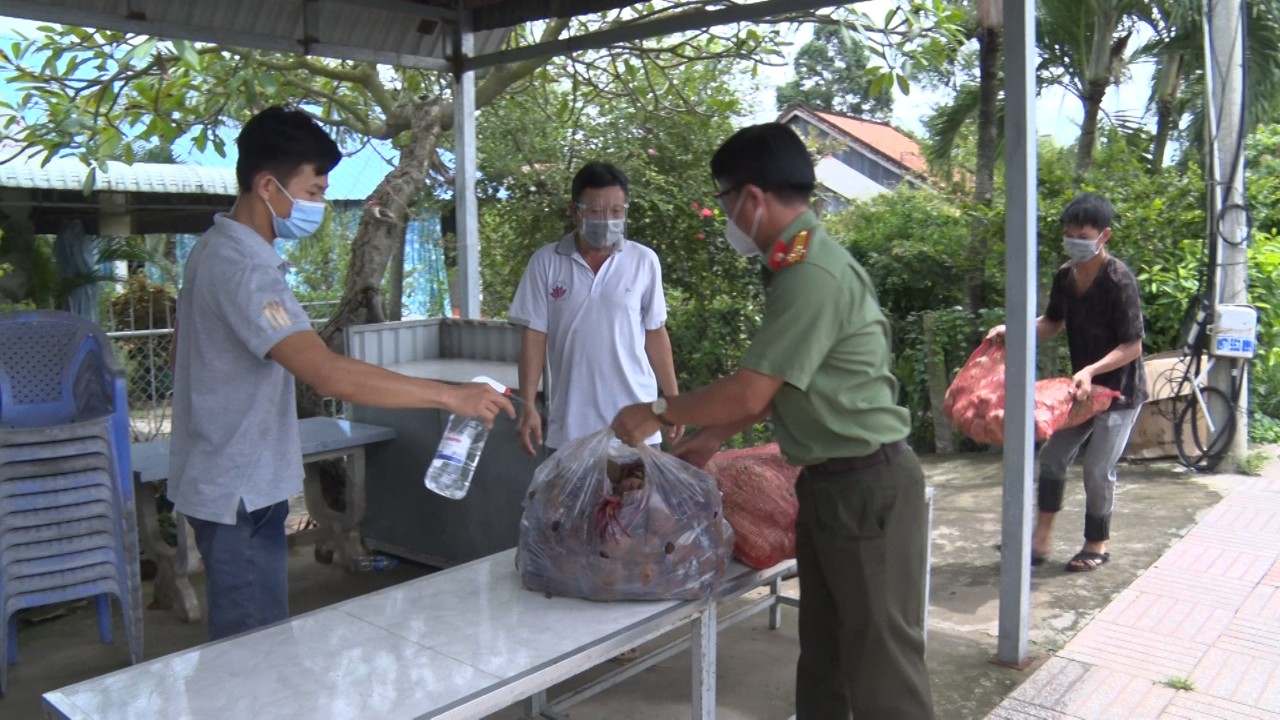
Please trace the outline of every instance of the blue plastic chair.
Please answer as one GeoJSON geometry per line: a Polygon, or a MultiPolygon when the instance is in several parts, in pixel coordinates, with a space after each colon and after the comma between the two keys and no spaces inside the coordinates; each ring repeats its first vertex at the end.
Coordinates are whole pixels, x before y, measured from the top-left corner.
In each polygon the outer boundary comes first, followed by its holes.
{"type": "Polygon", "coordinates": [[[126,376],[112,353],[109,340],[100,329],[79,316],[55,311],[0,313],[0,644],[7,662],[0,662],[0,697],[4,695],[6,666],[17,661],[17,610],[91,597],[95,600],[102,641],[112,642],[111,594],[120,602],[132,663],[142,660],[142,613],[137,531],[129,453],[130,439],[126,376]]]}

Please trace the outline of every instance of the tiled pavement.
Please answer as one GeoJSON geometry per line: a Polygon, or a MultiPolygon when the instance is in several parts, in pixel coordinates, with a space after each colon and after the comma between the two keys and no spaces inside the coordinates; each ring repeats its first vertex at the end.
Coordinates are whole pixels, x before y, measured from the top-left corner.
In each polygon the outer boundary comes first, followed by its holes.
{"type": "Polygon", "coordinates": [[[1256,478],[1238,485],[1186,535],[987,717],[994,719],[1028,719],[1257,718],[1280,718],[1280,479],[1256,478]]]}

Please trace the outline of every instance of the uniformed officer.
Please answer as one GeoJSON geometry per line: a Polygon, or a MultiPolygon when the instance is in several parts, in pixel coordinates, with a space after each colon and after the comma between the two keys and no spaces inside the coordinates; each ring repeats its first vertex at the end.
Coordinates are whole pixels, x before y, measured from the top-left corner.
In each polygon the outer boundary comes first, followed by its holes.
{"type": "Polygon", "coordinates": [[[897,404],[898,384],[890,372],[890,331],[866,271],[823,228],[809,206],[816,179],[806,146],[790,128],[774,123],[744,128],[729,138],[713,156],[710,168],[719,187],[717,198],[728,219],[727,239],[742,256],[762,256],[769,271],[764,319],[737,372],[695,392],[622,409],[612,426],[619,438],[635,446],[663,425],[694,425],[703,428],[678,446],[674,452],[696,466],[704,466],[725,440],[769,416],[783,454],[803,469],[798,481],[797,555],[801,594],[796,700],[797,720],[912,719],[932,717],[930,682],[925,665],[922,614],[927,513],[922,469],[908,443],[909,413],[897,404]]]}

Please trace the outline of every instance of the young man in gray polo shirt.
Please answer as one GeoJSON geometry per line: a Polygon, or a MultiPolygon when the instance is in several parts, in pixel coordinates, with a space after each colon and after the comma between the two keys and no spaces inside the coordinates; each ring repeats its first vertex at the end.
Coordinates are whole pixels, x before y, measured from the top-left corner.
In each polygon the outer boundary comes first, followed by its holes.
{"type": "Polygon", "coordinates": [[[295,401],[295,376],[323,395],[369,406],[440,408],[492,422],[500,411],[514,418],[511,402],[485,384],[452,385],[411,378],[331,352],[313,328],[285,281],[288,265],[274,247],[275,238],[296,239],[311,235],[323,221],[328,174],[342,157],[335,142],[302,111],[271,107],[248,121],[238,139],[237,178],[241,193],[230,213],[218,215],[187,261],[179,299],[169,493],[177,509],[191,522],[206,569],[209,636],[211,641],[288,619],[285,522],[288,498],[302,491],[303,470],[295,401]]]}

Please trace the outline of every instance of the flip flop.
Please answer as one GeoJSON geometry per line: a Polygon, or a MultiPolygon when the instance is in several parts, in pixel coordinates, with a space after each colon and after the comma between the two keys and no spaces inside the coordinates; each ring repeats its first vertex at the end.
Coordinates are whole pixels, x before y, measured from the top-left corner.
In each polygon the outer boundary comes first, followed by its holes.
{"type": "Polygon", "coordinates": [[[1099,553],[1082,550],[1073,557],[1067,564],[1065,568],[1067,572],[1091,572],[1105,564],[1109,561],[1109,553],[1099,553]]]}

